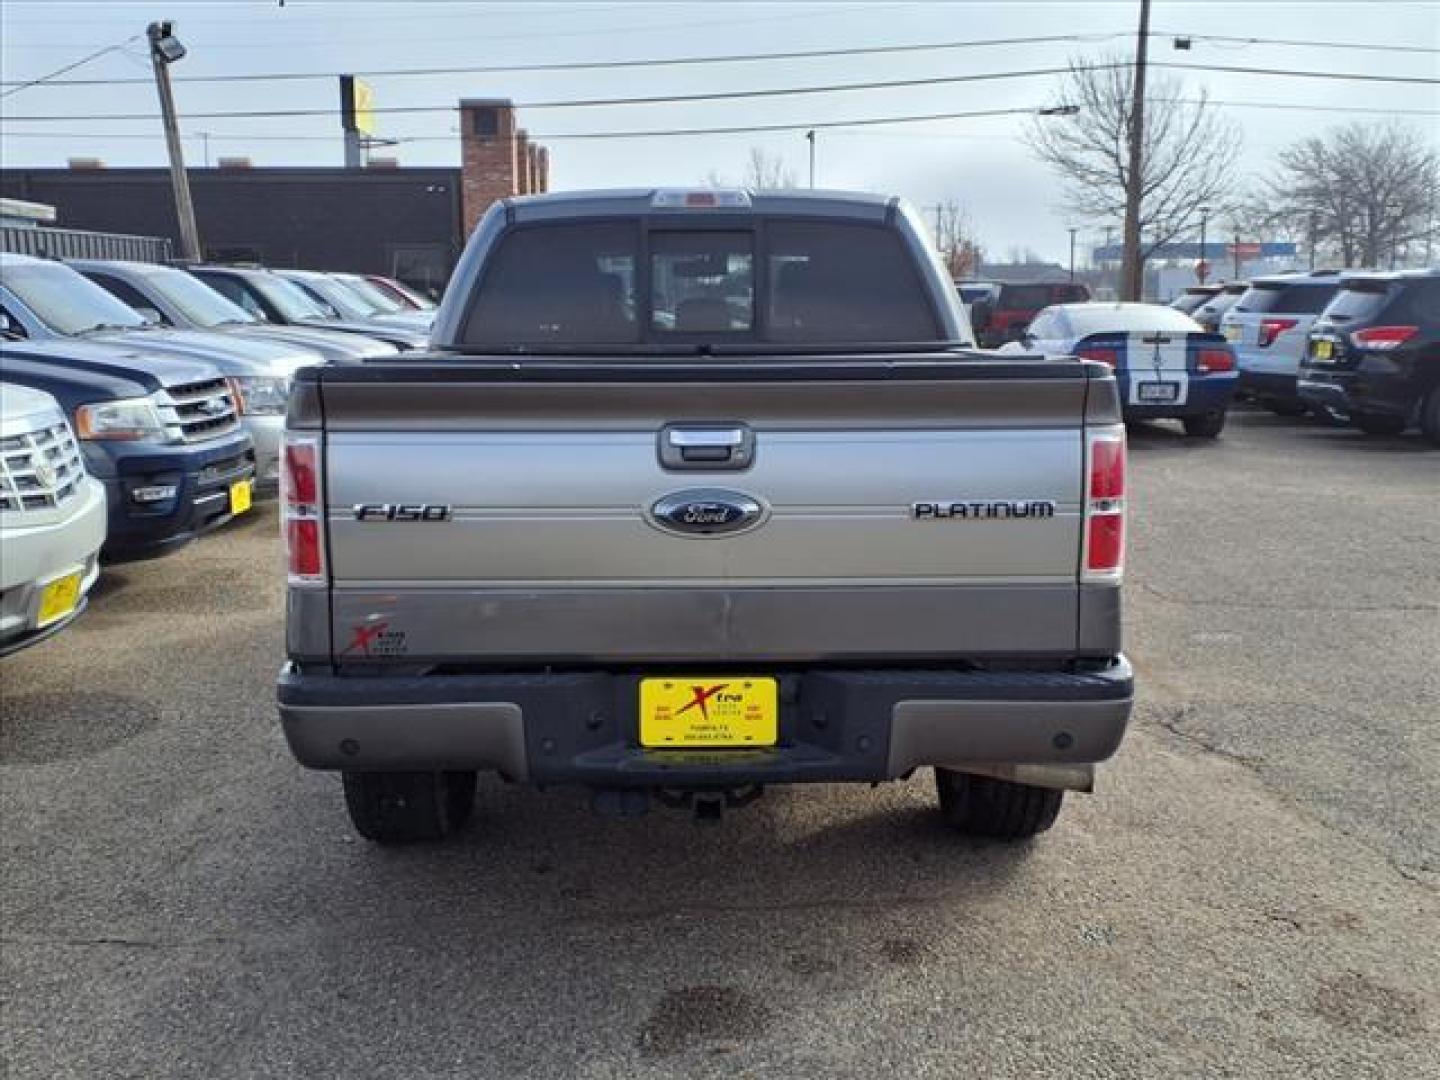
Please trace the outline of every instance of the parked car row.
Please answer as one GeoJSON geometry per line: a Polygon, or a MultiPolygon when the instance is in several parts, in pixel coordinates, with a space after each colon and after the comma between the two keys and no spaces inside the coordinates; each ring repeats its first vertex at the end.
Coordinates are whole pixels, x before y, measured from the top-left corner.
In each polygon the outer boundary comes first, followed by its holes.
{"type": "Polygon", "coordinates": [[[46,639],[83,611],[101,563],[162,556],[250,510],[254,497],[273,493],[279,485],[281,436],[292,377],[301,367],[318,364],[363,362],[424,344],[431,313],[420,296],[405,299],[410,315],[400,315],[400,285],[344,275],[309,275],[348,293],[386,289],[354,319],[336,319],[296,280],[263,268],[178,267],[110,260],[56,261],[0,252],[0,655],[46,639]],[[229,286],[254,306],[237,305],[224,294],[229,286]]]}
{"type": "MultiPolygon", "coordinates": [[[[1348,423],[1370,434],[1396,434],[1417,426],[1430,441],[1440,444],[1440,267],[1413,272],[1328,271],[1260,276],[1248,282],[1229,284],[1194,310],[1194,318],[1203,322],[1208,315],[1236,351],[1239,371],[1238,393],[1285,417],[1312,414],[1331,422],[1348,423]]],[[[1188,301],[1189,291],[1172,306],[1188,301]]]]}

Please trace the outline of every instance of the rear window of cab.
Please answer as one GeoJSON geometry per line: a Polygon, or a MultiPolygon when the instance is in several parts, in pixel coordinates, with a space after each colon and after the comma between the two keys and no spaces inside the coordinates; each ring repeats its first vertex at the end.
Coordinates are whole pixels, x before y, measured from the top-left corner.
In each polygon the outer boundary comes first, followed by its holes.
{"type": "Polygon", "coordinates": [[[461,346],[610,345],[675,342],[900,343],[939,341],[943,336],[912,255],[894,230],[880,225],[772,218],[759,227],[643,227],[638,220],[585,221],[522,225],[504,235],[487,261],[461,336],[461,346]]]}

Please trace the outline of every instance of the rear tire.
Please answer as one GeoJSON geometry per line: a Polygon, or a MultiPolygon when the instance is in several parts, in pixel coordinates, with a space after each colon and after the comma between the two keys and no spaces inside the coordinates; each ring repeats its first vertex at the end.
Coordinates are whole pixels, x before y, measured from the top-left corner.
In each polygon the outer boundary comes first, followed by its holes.
{"type": "Polygon", "coordinates": [[[1361,414],[1353,415],[1352,420],[1353,425],[1368,435],[1378,436],[1397,435],[1402,433],[1406,426],[1405,420],[1401,417],[1379,414],[1361,414]]]}
{"type": "Polygon", "coordinates": [[[364,838],[382,844],[402,844],[438,840],[463,827],[473,810],[477,781],[476,771],[437,772],[344,772],[343,783],[346,804],[353,826],[364,838]]]}
{"type": "Polygon", "coordinates": [[[1425,438],[1433,445],[1440,446],[1440,384],[1430,390],[1422,406],[1420,416],[1420,425],[1425,438]]]}
{"type": "Polygon", "coordinates": [[[1024,839],[1048,830],[1055,821],[1063,801],[1064,791],[1023,784],[936,767],[934,771],[941,813],[947,825],[965,834],[1009,840],[1024,839]]]}
{"type": "Polygon", "coordinates": [[[1201,438],[1215,438],[1220,434],[1226,424],[1226,412],[1222,410],[1194,416],[1183,417],[1182,422],[1187,436],[1201,438]]]}

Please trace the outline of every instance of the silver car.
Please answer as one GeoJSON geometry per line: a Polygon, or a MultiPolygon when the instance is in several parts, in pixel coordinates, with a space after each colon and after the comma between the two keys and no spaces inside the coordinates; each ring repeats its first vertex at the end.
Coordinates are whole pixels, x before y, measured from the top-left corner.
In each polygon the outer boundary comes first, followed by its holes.
{"type": "Polygon", "coordinates": [[[258,318],[191,274],[175,267],[120,260],[69,260],[69,264],[153,323],[182,329],[218,332],[243,338],[286,343],[318,353],[327,362],[354,362],[397,354],[398,350],[387,342],[360,335],[302,326],[276,325],[258,318]]]}

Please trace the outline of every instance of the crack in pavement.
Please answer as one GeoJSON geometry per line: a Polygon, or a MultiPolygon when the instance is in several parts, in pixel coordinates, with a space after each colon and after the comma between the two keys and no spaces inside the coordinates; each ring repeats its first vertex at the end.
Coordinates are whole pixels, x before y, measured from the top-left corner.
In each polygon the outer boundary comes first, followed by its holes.
{"type": "MultiPolygon", "coordinates": [[[[1358,843],[1381,857],[1386,864],[1403,879],[1433,892],[1440,892],[1440,868],[1425,862],[1415,863],[1405,862],[1373,845],[1362,836],[1310,811],[1301,800],[1268,783],[1264,783],[1265,790],[1273,797],[1283,802],[1299,815],[1309,821],[1358,843]]],[[[1189,704],[1164,709],[1156,705],[1154,724],[1189,745],[1241,766],[1255,775],[1264,782],[1265,776],[1262,766],[1267,762],[1263,756],[1249,756],[1228,750],[1208,740],[1204,733],[1185,730],[1179,726],[1193,710],[1189,704]]]]}

